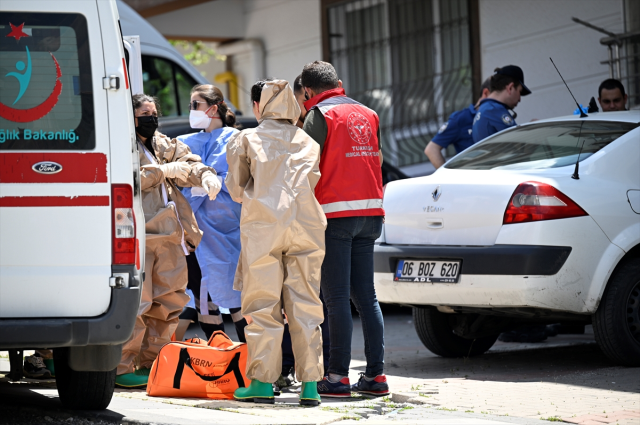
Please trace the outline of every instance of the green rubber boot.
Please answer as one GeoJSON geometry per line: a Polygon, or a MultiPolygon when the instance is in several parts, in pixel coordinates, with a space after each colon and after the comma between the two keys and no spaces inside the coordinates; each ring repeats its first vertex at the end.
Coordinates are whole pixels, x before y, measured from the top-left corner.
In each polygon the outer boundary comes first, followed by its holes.
{"type": "Polygon", "coordinates": [[[264,383],[255,379],[250,382],[249,387],[238,388],[234,393],[234,400],[258,403],[274,404],[274,393],[272,383],[264,383]]]}
{"type": "Polygon", "coordinates": [[[52,378],[55,378],[54,359],[43,359],[43,361],[46,367],[49,371],[51,375],[52,378]]]}
{"type": "Polygon", "coordinates": [[[148,368],[141,368],[132,373],[129,373],[116,376],[116,386],[123,388],[133,389],[134,388],[143,388],[147,386],[150,369],[148,368]]]}
{"type": "Polygon", "coordinates": [[[150,368],[140,368],[136,370],[135,369],[134,374],[138,376],[142,376],[147,377],[147,380],[150,373],[150,368]]]}
{"type": "Polygon", "coordinates": [[[299,404],[303,406],[317,406],[321,403],[321,399],[318,393],[317,388],[317,382],[303,382],[301,389],[299,404]]]}

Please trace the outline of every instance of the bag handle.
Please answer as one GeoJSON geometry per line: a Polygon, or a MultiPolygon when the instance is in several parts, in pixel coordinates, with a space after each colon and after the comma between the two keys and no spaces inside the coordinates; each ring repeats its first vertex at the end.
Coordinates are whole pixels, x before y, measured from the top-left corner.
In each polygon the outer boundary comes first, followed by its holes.
{"type": "Polygon", "coordinates": [[[193,369],[190,356],[186,347],[182,347],[180,351],[178,363],[174,376],[173,389],[180,389],[181,380],[185,365],[191,369],[199,378],[205,381],[214,381],[221,378],[228,373],[233,372],[239,387],[245,387],[244,379],[240,370],[239,362],[241,353],[237,352],[227,366],[227,367],[223,374],[218,376],[208,376],[200,374],[193,369]]]}

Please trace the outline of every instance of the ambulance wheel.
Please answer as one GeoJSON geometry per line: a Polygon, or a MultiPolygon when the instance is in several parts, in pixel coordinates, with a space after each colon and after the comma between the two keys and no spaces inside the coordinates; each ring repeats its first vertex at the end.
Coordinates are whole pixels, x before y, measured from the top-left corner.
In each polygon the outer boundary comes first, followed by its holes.
{"type": "Polygon", "coordinates": [[[453,326],[455,322],[455,314],[441,313],[434,307],[429,306],[427,307],[413,307],[413,318],[416,331],[421,341],[425,347],[435,354],[444,357],[467,357],[481,355],[490,349],[497,339],[498,334],[474,339],[467,339],[454,334],[453,330],[453,326]]]}
{"type": "Polygon", "coordinates": [[[60,400],[64,407],[70,409],[95,410],[102,410],[107,408],[112,398],[115,385],[116,369],[105,372],[82,372],[76,371],[70,368],[68,362],[68,348],[59,348],[54,350],[54,366],[56,373],[56,383],[60,400]]]}

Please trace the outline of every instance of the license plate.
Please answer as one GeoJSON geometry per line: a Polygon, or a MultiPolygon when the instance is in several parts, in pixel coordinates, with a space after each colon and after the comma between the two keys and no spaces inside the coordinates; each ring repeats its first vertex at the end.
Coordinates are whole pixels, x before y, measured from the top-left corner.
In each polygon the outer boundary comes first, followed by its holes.
{"type": "Polygon", "coordinates": [[[399,260],[394,279],[394,281],[415,282],[440,283],[457,283],[460,275],[460,260],[454,260],[422,261],[418,260],[399,260]]]}

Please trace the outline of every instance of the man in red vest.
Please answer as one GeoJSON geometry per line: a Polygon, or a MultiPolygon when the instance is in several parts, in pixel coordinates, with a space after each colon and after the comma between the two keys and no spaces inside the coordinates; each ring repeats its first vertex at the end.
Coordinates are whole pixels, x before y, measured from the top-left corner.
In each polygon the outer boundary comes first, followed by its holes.
{"type": "Polygon", "coordinates": [[[321,147],[320,171],[321,177],[315,189],[315,195],[327,218],[325,235],[326,253],[322,267],[321,288],[328,311],[330,342],[329,368],[323,381],[318,383],[319,395],[329,397],[351,397],[351,391],[378,396],[390,394],[384,373],[384,328],[383,319],[374,289],[373,254],[374,241],[380,236],[384,216],[382,183],[379,120],[376,112],[346,96],[333,66],[328,62],[317,61],[304,66],[300,81],[305,92],[307,114],[303,128],[321,147]],[[351,386],[348,376],[351,357],[352,323],[350,298],[356,307],[361,318],[365,341],[366,369],[357,383],[351,386]]]}

